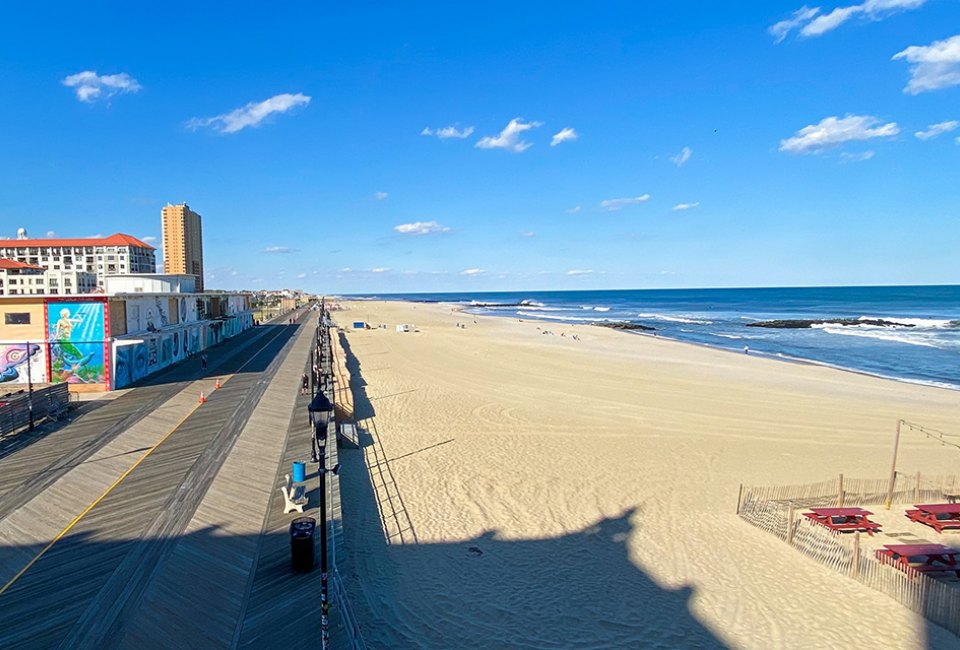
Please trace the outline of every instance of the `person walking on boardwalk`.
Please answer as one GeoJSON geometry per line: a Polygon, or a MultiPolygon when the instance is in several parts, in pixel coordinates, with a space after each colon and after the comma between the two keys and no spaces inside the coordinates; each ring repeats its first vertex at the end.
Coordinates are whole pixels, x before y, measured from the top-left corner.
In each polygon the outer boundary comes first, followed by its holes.
{"type": "Polygon", "coordinates": [[[301,390],[300,392],[302,396],[308,393],[309,383],[309,378],[306,372],[303,372],[301,380],[301,390]]]}
{"type": "Polygon", "coordinates": [[[201,369],[202,371],[206,371],[208,366],[208,362],[207,357],[205,353],[201,353],[200,359],[201,365],[201,369]]]}

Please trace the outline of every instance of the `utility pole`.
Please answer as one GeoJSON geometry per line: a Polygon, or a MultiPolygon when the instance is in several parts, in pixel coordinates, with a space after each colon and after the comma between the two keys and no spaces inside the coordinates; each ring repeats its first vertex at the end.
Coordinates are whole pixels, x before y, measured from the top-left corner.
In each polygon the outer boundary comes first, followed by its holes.
{"type": "Polygon", "coordinates": [[[901,428],[903,421],[902,419],[897,419],[892,463],[891,467],[891,471],[885,505],[886,509],[890,510],[892,502],[896,476],[896,467],[901,428]]]}

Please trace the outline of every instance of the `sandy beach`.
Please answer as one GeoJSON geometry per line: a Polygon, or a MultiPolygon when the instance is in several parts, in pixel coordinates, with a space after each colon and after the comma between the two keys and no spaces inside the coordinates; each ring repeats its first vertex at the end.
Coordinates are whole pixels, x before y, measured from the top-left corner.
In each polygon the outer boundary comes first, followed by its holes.
{"type": "MultiPolygon", "coordinates": [[[[738,484],[768,485],[810,483],[838,476],[881,478],[889,473],[895,423],[902,418],[944,431],[960,433],[960,392],[896,382],[817,366],[790,363],[599,328],[469,316],[442,304],[354,302],[332,315],[344,331],[363,450],[342,453],[344,545],[348,558],[341,567],[369,647],[418,648],[819,648],[846,647],[933,648],[960,647],[960,640],[881,594],[823,567],[735,516],[738,484]],[[388,327],[353,331],[352,320],[388,327]],[[416,332],[395,332],[397,323],[416,324],[416,332]]],[[[898,470],[931,474],[956,474],[960,452],[912,433],[901,440],[898,470]]],[[[931,533],[928,540],[959,544],[960,532],[931,533]]]]}

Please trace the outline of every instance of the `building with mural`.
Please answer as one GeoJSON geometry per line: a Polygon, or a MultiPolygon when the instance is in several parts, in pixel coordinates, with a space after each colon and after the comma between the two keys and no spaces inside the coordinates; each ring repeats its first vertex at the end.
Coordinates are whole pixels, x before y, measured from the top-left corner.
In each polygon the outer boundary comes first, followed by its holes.
{"type": "Polygon", "coordinates": [[[194,355],[253,326],[249,295],[240,293],[177,293],[163,292],[59,297],[53,296],[3,296],[0,301],[0,392],[17,384],[67,383],[76,392],[111,390],[124,387],[165,367],[194,355]]]}

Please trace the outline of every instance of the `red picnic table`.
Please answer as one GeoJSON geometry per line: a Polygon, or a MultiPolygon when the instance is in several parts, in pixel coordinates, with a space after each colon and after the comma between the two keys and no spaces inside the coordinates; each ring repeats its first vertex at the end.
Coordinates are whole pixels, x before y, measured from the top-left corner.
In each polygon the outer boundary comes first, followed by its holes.
{"type": "Polygon", "coordinates": [[[944,528],[953,528],[960,527],[960,504],[951,503],[947,504],[915,505],[916,510],[909,510],[905,511],[905,515],[911,520],[928,525],[934,528],[938,533],[942,533],[944,528]]]}
{"type": "Polygon", "coordinates": [[[905,545],[887,545],[883,548],[876,550],[876,556],[881,562],[890,564],[908,573],[912,571],[923,573],[954,572],[960,579],[960,566],[958,566],[957,558],[960,550],[951,548],[938,544],[909,544],[905,545]]]}
{"type": "Polygon", "coordinates": [[[822,525],[836,533],[842,532],[863,531],[872,536],[875,531],[879,531],[880,524],[870,521],[867,517],[873,513],[860,508],[811,508],[811,512],[803,513],[812,523],[822,525]]]}

